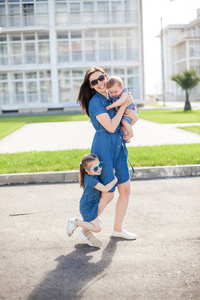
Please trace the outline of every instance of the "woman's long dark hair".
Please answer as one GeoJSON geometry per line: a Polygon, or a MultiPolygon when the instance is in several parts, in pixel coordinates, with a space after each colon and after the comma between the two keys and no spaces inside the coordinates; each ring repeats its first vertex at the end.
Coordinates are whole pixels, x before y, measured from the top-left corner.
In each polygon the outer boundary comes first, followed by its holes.
{"type": "Polygon", "coordinates": [[[84,79],[84,80],[80,88],[78,97],[77,102],[78,103],[79,103],[83,111],[90,117],[89,114],[89,102],[95,93],[95,90],[90,87],[90,83],[89,78],[92,74],[98,71],[105,75],[107,79],[107,75],[103,69],[99,67],[91,67],[86,73],[84,79]]]}
{"type": "Polygon", "coordinates": [[[88,169],[88,164],[93,161],[99,158],[98,157],[98,156],[94,154],[86,154],[82,159],[80,164],[79,171],[80,187],[83,187],[84,185],[84,178],[86,173],[85,169],[88,169]]]}

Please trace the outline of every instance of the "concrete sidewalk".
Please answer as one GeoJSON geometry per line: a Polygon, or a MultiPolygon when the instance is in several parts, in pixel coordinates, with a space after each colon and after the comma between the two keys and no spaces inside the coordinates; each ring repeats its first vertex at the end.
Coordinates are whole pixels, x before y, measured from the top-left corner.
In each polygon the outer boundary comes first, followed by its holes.
{"type": "MultiPolygon", "coordinates": [[[[41,123],[27,124],[20,129],[11,134],[0,141],[0,153],[9,153],[33,151],[42,151],[46,150],[51,151],[73,149],[90,149],[95,131],[92,125],[89,121],[82,121],[78,122],[61,122],[41,123]]],[[[140,119],[133,127],[134,136],[131,141],[131,143],[127,145],[128,147],[141,146],[149,146],[167,144],[183,144],[200,143],[200,137],[198,134],[175,128],[179,126],[186,126],[189,124],[161,124],[140,119]]],[[[200,123],[190,123],[189,125],[200,125],[200,123]]]]}
{"type": "Polygon", "coordinates": [[[133,232],[138,236],[137,241],[128,241],[109,237],[113,225],[117,191],[114,199],[106,208],[102,215],[103,229],[98,235],[103,244],[101,249],[94,249],[84,244],[78,236],[78,228],[70,238],[66,235],[67,218],[79,216],[78,207],[82,191],[77,184],[48,184],[1,187],[0,208],[0,238],[1,242],[0,253],[1,266],[0,277],[0,299],[11,300],[111,300],[121,299],[126,300],[166,300],[170,299],[177,300],[200,299],[200,237],[199,230],[200,226],[199,177],[148,181],[132,181],[130,201],[123,227],[133,232]]]}

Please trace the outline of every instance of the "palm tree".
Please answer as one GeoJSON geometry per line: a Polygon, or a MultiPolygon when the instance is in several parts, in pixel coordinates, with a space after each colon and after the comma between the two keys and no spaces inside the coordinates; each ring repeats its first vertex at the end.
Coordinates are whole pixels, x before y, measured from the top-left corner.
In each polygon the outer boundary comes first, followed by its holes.
{"type": "Polygon", "coordinates": [[[184,108],[185,112],[187,110],[191,110],[191,105],[189,100],[189,96],[191,91],[200,81],[200,76],[199,78],[195,70],[186,70],[180,74],[174,75],[170,78],[174,81],[184,90],[185,90],[186,95],[186,99],[184,108]]]}

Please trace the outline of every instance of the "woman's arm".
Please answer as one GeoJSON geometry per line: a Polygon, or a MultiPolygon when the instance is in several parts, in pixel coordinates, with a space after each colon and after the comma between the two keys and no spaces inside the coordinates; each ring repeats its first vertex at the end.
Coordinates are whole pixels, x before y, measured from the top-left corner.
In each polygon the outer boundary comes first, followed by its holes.
{"type": "Polygon", "coordinates": [[[129,124],[133,125],[137,122],[138,118],[137,111],[136,112],[136,107],[134,107],[134,110],[130,109],[126,109],[124,113],[124,116],[126,116],[130,118],[131,119],[132,119],[131,123],[129,124]]]}
{"type": "Polygon", "coordinates": [[[109,117],[108,113],[103,113],[96,116],[96,118],[103,127],[109,132],[114,133],[116,129],[119,124],[127,106],[128,106],[133,102],[132,97],[133,96],[129,95],[124,103],[124,104],[121,105],[116,114],[111,120],[110,115],[109,117]]]}
{"type": "Polygon", "coordinates": [[[118,180],[115,175],[114,181],[113,179],[110,183],[106,184],[108,185],[103,185],[103,184],[99,182],[95,187],[95,189],[96,189],[102,192],[107,192],[111,190],[117,182],[118,180]]]}

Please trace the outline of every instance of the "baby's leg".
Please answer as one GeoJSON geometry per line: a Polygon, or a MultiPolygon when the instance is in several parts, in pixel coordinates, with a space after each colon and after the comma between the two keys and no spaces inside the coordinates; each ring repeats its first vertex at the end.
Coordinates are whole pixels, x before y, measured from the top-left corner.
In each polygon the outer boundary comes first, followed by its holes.
{"type": "Polygon", "coordinates": [[[133,136],[132,126],[127,122],[124,120],[122,120],[122,124],[125,129],[127,132],[127,133],[124,137],[124,139],[128,142],[130,142],[130,140],[133,136]]]}

